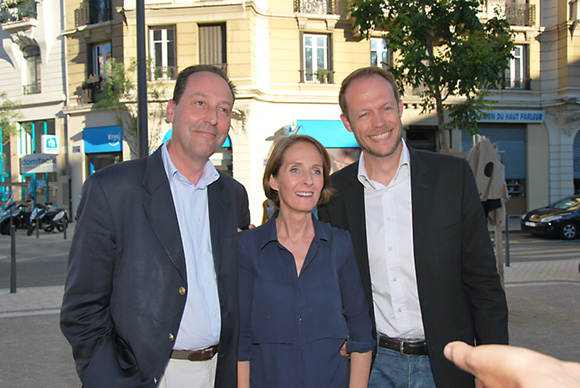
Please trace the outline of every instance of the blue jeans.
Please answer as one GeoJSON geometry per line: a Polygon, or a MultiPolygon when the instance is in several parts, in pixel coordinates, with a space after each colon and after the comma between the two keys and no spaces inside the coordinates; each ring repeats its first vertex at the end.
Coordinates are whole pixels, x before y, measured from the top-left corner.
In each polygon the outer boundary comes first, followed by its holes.
{"type": "Polygon", "coordinates": [[[368,388],[436,388],[428,356],[403,355],[395,351],[378,347],[378,351],[372,368],[368,388]]]}

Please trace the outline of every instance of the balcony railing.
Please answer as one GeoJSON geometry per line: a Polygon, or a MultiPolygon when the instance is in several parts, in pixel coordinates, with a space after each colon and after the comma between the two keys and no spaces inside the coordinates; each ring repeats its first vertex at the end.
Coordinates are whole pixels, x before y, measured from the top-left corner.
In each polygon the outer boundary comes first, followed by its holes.
{"type": "Polygon", "coordinates": [[[31,18],[37,18],[36,2],[32,0],[27,1],[13,2],[5,2],[0,5],[0,23],[13,22],[25,20],[31,18]]]}
{"type": "Polygon", "coordinates": [[[79,8],[75,10],[75,27],[103,22],[111,20],[111,11],[110,0],[86,0],[81,3],[79,8]]]}
{"type": "Polygon", "coordinates": [[[86,104],[95,103],[98,95],[102,89],[102,85],[103,83],[99,76],[94,76],[88,78],[82,85],[82,89],[80,101],[82,104],[86,104]]]}
{"type": "Polygon", "coordinates": [[[338,14],[338,0],[294,0],[294,12],[316,14],[338,14]]]}
{"type": "Polygon", "coordinates": [[[300,83],[313,83],[330,84],[334,83],[334,71],[330,70],[323,69],[316,71],[299,70],[301,79],[300,83]]]}
{"type": "Polygon", "coordinates": [[[507,3],[505,10],[505,18],[511,26],[527,26],[529,27],[534,26],[536,17],[535,12],[535,5],[523,4],[511,3],[507,3]]]}
{"type": "Polygon", "coordinates": [[[504,76],[504,84],[503,89],[512,90],[530,90],[531,85],[531,79],[522,77],[517,77],[519,78],[513,77],[509,78],[504,76]]]}
{"type": "Polygon", "coordinates": [[[520,26],[531,27],[535,25],[536,15],[536,10],[535,5],[515,2],[514,0],[503,1],[499,1],[491,1],[487,6],[487,11],[485,6],[481,7],[482,16],[490,18],[497,14],[500,18],[505,18],[508,23],[512,26],[520,26]]]}
{"type": "Polygon", "coordinates": [[[23,85],[23,94],[25,95],[36,94],[41,93],[41,85],[40,80],[37,80],[37,82],[31,84],[25,85],[23,85]]]}
{"type": "Polygon", "coordinates": [[[150,75],[150,79],[155,80],[168,79],[173,80],[176,78],[177,72],[177,67],[175,66],[156,66],[158,67],[153,67],[150,69],[151,73],[150,75]]]}

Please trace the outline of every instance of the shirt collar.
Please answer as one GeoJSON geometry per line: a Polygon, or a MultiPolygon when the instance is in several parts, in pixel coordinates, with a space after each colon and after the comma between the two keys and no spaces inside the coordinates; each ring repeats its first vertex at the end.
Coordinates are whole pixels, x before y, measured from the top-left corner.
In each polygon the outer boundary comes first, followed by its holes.
{"type": "MultiPolygon", "coordinates": [[[[404,139],[401,139],[402,146],[402,150],[398,166],[397,171],[392,181],[397,181],[398,178],[407,178],[410,174],[410,153],[408,148],[404,139]]],[[[358,174],[357,173],[358,179],[365,187],[369,188],[378,189],[377,185],[383,186],[379,183],[369,178],[366,170],[364,158],[364,150],[360,155],[359,159],[358,174]]]]}
{"type": "Polygon", "coordinates": [[[162,145],[162,156],[165,170],[169,180],[176,179],[180,182],[186,185],[191,185],[197,189],[204,190],[209,185],[219,179],[219,173],[211,161],[209,159],[204,167],[204,172],[197,185],[192,184],[189,180],[182,175],[173,163],[167,149],[167,142],[162,145]]]}
{"type": "MultiPolygon", "coordinates": [[[[276,226],[275,220],[276,220],[279,214],[279,210],[278,208],[268,220],[265,224],[259,227],[262,233],[262,238],[258,239],[258,241],[262,241],[261,249],[264,249],[269,243],[274,242],[278,242],[276,226]]],[[[325,231],[321,226],[321,222],[319,221],[312,215],[315,233],[314,240],[322,240],[327,241],[328,239],[327,235],[325,231]]]]}

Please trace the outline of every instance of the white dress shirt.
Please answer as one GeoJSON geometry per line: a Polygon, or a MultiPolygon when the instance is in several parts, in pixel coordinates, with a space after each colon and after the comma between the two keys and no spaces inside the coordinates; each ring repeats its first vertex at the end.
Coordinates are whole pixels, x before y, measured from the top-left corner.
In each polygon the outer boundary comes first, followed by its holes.
{"type": "Polygon", "coordinates": [[[219,173],[209,160],[205,166],[203,175],[197,185],[193,184],[178,171],[172,162],[165,143],[162,149],[163,162],[169,181],[174,205],[176,210],[186,263],[187,281],[187,297],[184,311],[174,346],[174,350],[194,350],[213,345],[219,342],[221,322],[220,307],[211,241],[208,201],[207,186],[219,178],[219,173]]]}
{"type": "Polygon", "coordinates": [[[409,150],[403,140],[403,149],[396,174],[390,183],[386,186],[369,178],[365,167],[364,152],[360,155],[358,177],[364,188],[366,227],[373,300],[377,331],[385,336],[397,338],[425,339],[417,286],[414,256],[410,164],[409,150]]]}

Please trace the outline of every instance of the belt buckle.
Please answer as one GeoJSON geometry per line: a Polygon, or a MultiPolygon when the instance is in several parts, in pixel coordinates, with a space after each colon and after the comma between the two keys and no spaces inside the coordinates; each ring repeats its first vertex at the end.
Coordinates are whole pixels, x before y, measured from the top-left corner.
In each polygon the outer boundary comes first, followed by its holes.
{"type": "Polygon", "coordinates": [[[399,352],[404,355],[405,353],[404,349],[406,341],[405,340],[401,340],[400,343],[399,352]]]}
{"type": "Polygon", "coordinates": [[[209,354],[209,359],[212,359],[215,355],[217,352],[217,348],[216,346],[212,346],[209,350],[208,348],[209,354]]]}

